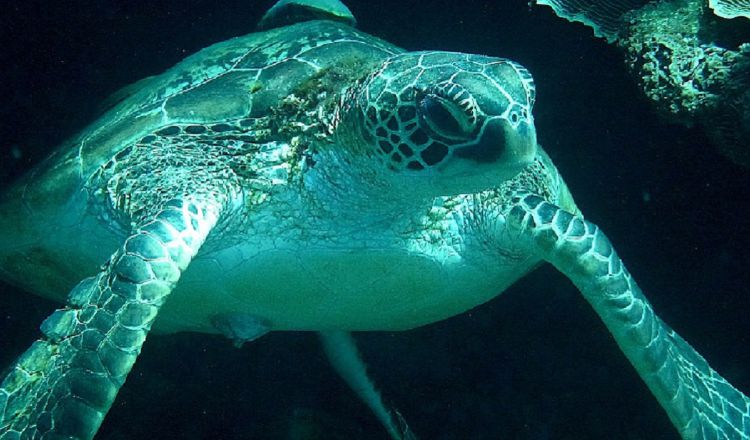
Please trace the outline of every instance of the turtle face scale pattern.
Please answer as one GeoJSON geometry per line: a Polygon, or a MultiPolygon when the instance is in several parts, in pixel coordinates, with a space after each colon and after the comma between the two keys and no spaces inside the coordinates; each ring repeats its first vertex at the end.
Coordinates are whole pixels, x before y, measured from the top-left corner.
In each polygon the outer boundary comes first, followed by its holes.
{"type": "Polygon", "coordinates": [[[455,178],[476,177],[480,187],[506,179],[515,174],[533,158],[536,150],[536,135],[531,112],[535,97],[534,83],[530,73],[517,63],[503,59],[449,52],[413,52],[394,56],[386,60],[359,88],[351,98],[357,103],[348,110],[355,114],[343,119],[357,132],[347,138],[362,138],[374,152],[373,156],[390,170],[400,174],[436,176],[446,182],[437,185],[443,191],[453,185],[451,192],[464,192],[473,189],[455,178]]]}

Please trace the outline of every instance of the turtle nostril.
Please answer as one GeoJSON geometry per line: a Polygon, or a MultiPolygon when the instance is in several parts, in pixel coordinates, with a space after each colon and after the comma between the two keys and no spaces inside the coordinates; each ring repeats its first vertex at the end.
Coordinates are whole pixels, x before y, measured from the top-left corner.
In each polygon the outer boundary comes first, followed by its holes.
{"type": "Polygon", "coordinates": [[[491,120],[488,123],[481,137],[476,144],[457,149],[454,154],[458,157],[473,160],[480,163],[488,163],[493,162],[500,158],[506,147],[505,130],[500,120],[491,120]]]}

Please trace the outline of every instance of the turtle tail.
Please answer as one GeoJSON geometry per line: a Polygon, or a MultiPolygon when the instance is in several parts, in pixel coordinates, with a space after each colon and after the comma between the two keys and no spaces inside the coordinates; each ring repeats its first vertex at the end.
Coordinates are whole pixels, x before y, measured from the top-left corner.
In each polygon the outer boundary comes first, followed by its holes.
{"type": "Polygon", "coordinates": [[[218,219],[221,204],[179,199],[165,205],[158,213],[141,223],[97,275],[81,282],[69,295],[67,305],[51,314],[40,327],[44,335],[15,361],[0,387],[0,440],[49,438],[92,439],[134,364],[159,309],[218,219]]]}
{"type": "Polygon", "coordinates": [[[576,285],[606,325],[621,349],[664,409],[684,439],[724,438],[729,439],[750,439],[750,399],[735,388],[709,366],[703,357],[658,317],[604,234],[597,226],[535,196],[530,195],[516,201],[507,219],[526,232],[542,257],[550,262],[576,285]]]}

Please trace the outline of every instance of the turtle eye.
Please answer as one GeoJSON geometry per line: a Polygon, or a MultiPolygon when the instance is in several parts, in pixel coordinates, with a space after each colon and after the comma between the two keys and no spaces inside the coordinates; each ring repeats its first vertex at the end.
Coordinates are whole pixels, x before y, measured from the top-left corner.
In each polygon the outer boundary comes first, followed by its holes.
{"type": "Polygon", "coordinates": [[[466,139],[472,134],[474,127],[473,120],[462,107],[450,100],[435,94],[428,93],[418,98],[417,107],[420,121],[425,129],[429,132],[440,137],[450,139],[466,139]]]}

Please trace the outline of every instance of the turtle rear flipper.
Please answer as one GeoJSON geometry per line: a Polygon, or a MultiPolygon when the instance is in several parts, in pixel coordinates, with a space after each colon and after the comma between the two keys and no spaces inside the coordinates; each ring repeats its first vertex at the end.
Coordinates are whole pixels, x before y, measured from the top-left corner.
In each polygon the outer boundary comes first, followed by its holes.
{"type": "Polygon", "coordinates": [[[401,414],[396,410],[389,410],[384,403],[374,384],[367,374],[365,365],[358,352],[354,339],[350,333],[342,331],[327,331],[319,333],[324,350],[333,367],[350,387],[373,412],[388,432],[391,438],[395,440],[415,440],[416,438],[409,428],[401,414]]]}
{"type": "Polygon", "coordinates": [[[729,439],[750,439],[750,400],[710,367],[703,357],[658,317],[615,251],[607,238],[597,226],[535,196],[526,196],[511,209],[509,219],[527,233],[541,257],[550,262],[576,285],[603,321],[628,359],[664,409],[684,439],[724,438],[729,439]]]}
{"type": "Polygon", "coordinates": [[[139,225],[98,274],[81,282],[70,294],[65,308],[55,311],[41,326],[44,336],[33,344],[12,366],[0,389],[0,439],[62,438],[89,439],[93,437],[132,367],[159,310],[218,219],[223,204],[215,200],[180,198],[169,202],[139,225]]]}

